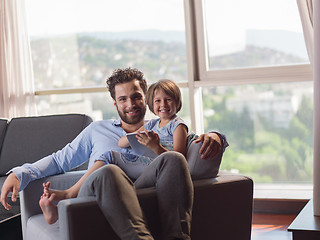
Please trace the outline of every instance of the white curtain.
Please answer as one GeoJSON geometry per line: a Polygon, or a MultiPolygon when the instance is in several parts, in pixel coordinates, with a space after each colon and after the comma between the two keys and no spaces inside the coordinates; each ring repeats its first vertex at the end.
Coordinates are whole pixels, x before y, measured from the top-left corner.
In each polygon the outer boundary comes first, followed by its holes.
{"type": "Polygon", "coordinates": [[[314,191],[313,195],[314,215],[320,216],[320,147],[319,149],[320,141],[320,0],[315,0],[317,1],[313,1],[313,15],[314,37],[314,62],[313,66],[314,82],[314,172],[313,170],[314,176],[314,191]]]}
{"type": "Polygon", "coordinates": [[[307,49],[309,56],[310,62],[312,63],[314,88],[314,142],[313,165],[313,207],[314,215],[320,216],[320,146],[319,148],[320,142],[320,28],[320,1],[318,0],[315,1],[311,0],[297,0],[297,2],[301,19],[307,49]]]}
{"type": "Polygon", "coordinates": [[[313,5],[312,0],[297,0],[297,3],[300,15],[302,25],[303,29],[306,46],[309,57],[310,62],[313,63],[314,42],[313,23],[313,5]]]}
{"type": "Polygon", "coordinates": [[[36,115],[36,109],[34,99],[33,74],[31,56],[30,45],[27,30],[26,17],[25,0],[0,0],[0,118],[7,118],[9,119],[14,117],[36,115]]]}

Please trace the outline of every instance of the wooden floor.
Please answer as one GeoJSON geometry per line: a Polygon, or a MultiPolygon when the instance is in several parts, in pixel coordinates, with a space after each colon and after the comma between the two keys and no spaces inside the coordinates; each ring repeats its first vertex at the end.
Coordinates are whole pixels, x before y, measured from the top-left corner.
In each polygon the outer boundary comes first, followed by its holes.
{"type": "Polygon", "coordinates": [[[255,213],[253,216],[252,235],[252,240],[292,240],[292,233],[287,231],[288,226],[289,226],[294,219],[295,219],[296,215],[288,215],[266,214],[259,214],[255,213]]]}

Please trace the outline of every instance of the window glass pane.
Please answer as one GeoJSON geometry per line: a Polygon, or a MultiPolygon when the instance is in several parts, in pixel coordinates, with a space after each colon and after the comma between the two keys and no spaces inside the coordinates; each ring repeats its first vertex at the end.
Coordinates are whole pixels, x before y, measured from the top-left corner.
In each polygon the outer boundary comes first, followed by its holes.
{"type": "Polygon", "coordinates": [[[187,73],[183,0],[139,0],[135,1],[129,0],[106,1],[94,0],[27,0],[28,20],[35,80],[35,86],[37,90],[45,89],[100,85],[105,85],[105,79],[115,68],[135,67],[143,71],[148,77],[148,81],[152,82],[162,78],[169,78],[176,81],[187,81],[187,73]]]}
{"type": "Polygon", "coordinates": [[[116,118],[118,118],[117,112],[113,104],[112,99],[108,93],[99,92],[101,93],[72,94],[56,94],[41,96],[36,96],[36,102],[38,114],[39,115],[61,114],[68,113],[81,113],[86,114],[91,117],[96,121],[97,120],[116,118]]]}
{"type": "MultiPolygon", "coordinates": [[[[88,115],[92,117],[94,121],[105,119],[115,119],[119,118],[118,114],[113,104],[113,102],[109,92],[102,92],[98,93],[74,94],[56,94],[44,96],[36,96],[37,111],[39,115],[57,114],[70,113],[83,113],[88,115]]],[[[188,89],[181,89],[183,105],[178,115],[184,119],[189,127],[191,123],[190,116],[190,111],[188,101],[189,97],[188,93],[188,89]]],[[[147,110],[146,119],[157,118],[154,114],[147,110]]]]}
{"type": "Polygon", "coordinates": [[[205,125],[205,131],[216,130],[226,135],[230,145],[226,151],[222,163],[221,169],[244,174],[253,178],[256,184],[281,183],[312,183],[313,136],[313,87],[312,82],[301,82],[299,83],[283,83],[204,88],[203,93],[203,101],[205,125]]]}
{"type": "Polygon", "coordinates": [[[207,38],[209,70],[266,66],[271,66],[309,63],[307,52],[305,46],[299,14],[296,1],[290,0],[222,0],[204,0],[203,5],[206,25],[205,28],[207,38]]]}

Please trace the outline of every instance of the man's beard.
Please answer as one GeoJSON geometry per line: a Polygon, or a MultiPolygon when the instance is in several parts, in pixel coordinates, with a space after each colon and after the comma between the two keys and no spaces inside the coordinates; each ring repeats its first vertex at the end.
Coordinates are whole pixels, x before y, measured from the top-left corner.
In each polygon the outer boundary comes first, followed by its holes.
{"type": "Polygon", "coordinates": [[[129,124],[136,124],[140,122],[140,121],[144,119],[146,111],[146,107],[141,108],[135,107],[132,109],[130,110],[134,110],[138,109],[140,110],[137,115],[131,117],[126,115],[126,112],[129,112],[127,111],[123,112],[119,111],[119,110],[117,106],[117,110],[121,120],[126,123],[129,124]]]}

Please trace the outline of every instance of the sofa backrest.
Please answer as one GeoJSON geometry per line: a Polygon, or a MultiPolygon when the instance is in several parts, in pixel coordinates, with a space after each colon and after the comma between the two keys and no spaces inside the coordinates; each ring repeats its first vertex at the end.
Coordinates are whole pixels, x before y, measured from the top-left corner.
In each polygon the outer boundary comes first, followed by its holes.
{"type": "Polygon", "coordinates": [[[8,121],[5,119],[0,119],[0,151],[1,153],[2,145],[4,138],[7,126],[8,121]]]}
{"type": "Polygon", "coordinates": [[[92,119],[88,116],[81,114],[66,114],[62,115],[55,115],[35,117],[30,117],[14,118],[8,122],[6,129],[0,154],[0,176],[2,176],[13,167],[20,166],[25,163],[32,163],[64,147],[68,143],[72,141],[82,130],[92,122],[92,119]]]}

